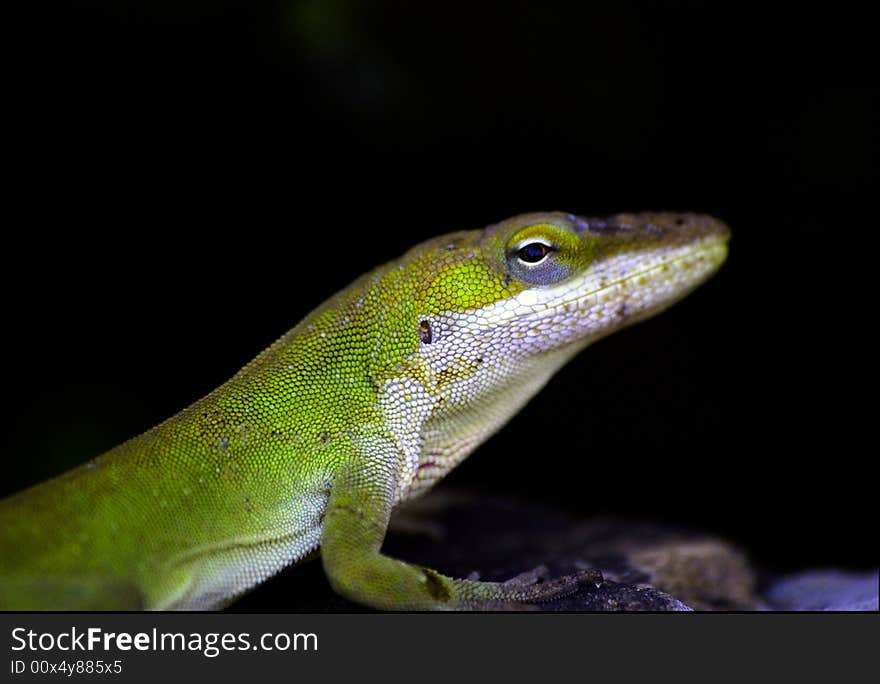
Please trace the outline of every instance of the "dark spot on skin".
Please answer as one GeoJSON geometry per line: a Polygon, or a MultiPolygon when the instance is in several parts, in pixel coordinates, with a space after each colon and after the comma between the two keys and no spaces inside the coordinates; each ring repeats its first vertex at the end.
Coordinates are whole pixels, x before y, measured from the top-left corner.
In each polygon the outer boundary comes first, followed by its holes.
{"type": "Polygon", "coordinates": [[[628,313],[628,308],[626,302],[620,304],[615,312],[616,316],[622,319],[626,317],[628,313]]]}
{"type": "Polygon", "coordinates": [[[327,442],[329,438],[329,437],[328,433],[324,432],[322,433],[321,433],[320,437],[322,444],[327,442]]]}
{"type": "Polygon", "coordinates": [[[334,514],[339,511],[358,518],[362,520],[366,519],[366,516],[362,508],[356,508],[350,505],[343,503],[336,502],[331,507],[329,504],[325,510],[325,516],[329,514],[334,514]]]}
{"type": "Polygon", "coordinates": [[[325,500],[325,505],[319,514],[318,519],[319,524],[323,525],[326,519],[329,507],[329,503],[331,491],[329,486],[324,486],[319,490],[320,496],[325,500]]]}
{"type": "Polygon", "coordinates": [[[444,578],[435,571],[428,568],[422,568],[426,582],[426,589],[428,593],[433,599],[443,603],[448,603],[452,598],[451,593],[445,583],[444,578]]]}
{"type": "Polygon", "coordinates": [[[476,363],[478,364],[482,364],[484,361],[483,357],[479,357],[481,358],[476,359],[476,363]]]}
{"type": "Polygon", "coordinates": [[[425,344],[430,344],[433,339],[432,329],[429,321],[424,320],[419,323],[419,336],[421,341],[425,344]]]}
{"type": "Polygon", "coordinates": [[[509,287],[511,280],[511,276],[506,274],[503,280],[503,286],[505,289],[509,287]]]}
{"type": "Polygon", "coordinates": [[[683,225],[684,225],[685,221],[683,218],[679,217],[680,218],[676,218],[674,224],[679,227],[683,225]]]}

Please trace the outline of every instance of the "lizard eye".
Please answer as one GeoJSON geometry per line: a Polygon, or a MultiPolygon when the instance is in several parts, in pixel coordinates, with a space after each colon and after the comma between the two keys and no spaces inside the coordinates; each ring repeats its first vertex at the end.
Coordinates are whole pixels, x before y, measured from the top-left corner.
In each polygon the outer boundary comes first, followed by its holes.
{"type": "Polygon", "coordinates": [[[566,227],[544,222],[537,222],[518,229],[510,237],[507,242],[505,252],[506,265],[511,275],[526,284],[544,286],[556,283],[570,275],[572,255],[577,253],[580,242],[578,237],[566,227]]]}
{"type": "Polygon", "coordinates": [[[541,242],[530,242],[519,249],[517,253],[517,258],[524,263],[533,264],[537,264],[544,260],[550,252],[555,250],[550,246],[541,242]]]}

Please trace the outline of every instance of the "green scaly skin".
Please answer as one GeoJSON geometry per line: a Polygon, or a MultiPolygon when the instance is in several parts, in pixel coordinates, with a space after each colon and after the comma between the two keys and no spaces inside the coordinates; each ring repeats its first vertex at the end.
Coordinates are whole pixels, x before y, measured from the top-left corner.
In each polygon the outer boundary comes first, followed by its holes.
{"type": "Polygon", "coordinates": [[[371,271],[319,307],[221,387],[156,427],[76,469],[0,501],[0,609],[208,609],[220,607],[283,568],[319,552],[333,589],[351,600],[381,609],[463,609],[509,607],[551,600],[595,579],[590,572],[537,583],[534,574],[504,584],[455,579],[383,555],[380,550],[392,510],[401,502],[426,491],[515,414],[560,367],[591,342],[661,311],[690,292],[718,269],[727,255],[728,228],[713,218],[689,214],[623,214],[599,221],[556,212],[518,216],[480,230],[453,233],[420,244],[398,259],[371,271]]]}

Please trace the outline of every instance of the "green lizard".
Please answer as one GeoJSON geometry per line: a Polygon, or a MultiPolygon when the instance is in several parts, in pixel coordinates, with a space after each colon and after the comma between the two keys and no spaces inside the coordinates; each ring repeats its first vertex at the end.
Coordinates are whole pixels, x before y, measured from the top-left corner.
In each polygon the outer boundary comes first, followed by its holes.
{"type": "Polygon", "coordinates": [[[222,386],[158,426],[75,469],[0,501],[0,607],[9,609],[208,609],[221,607],[286,566],[319,553],[332,588],[353,601],[382,609],[457,609],[507,607],[546,601],[578,589],[596,575],[588,572],[538,583],[535,572],[501,584],[454,578],[383,555],[380,550],[392,510],[403,501],[425,492],[514,415],[562,365],[590,343],[663,310],[706,280],[725,261],[729,232],[721,222],[703,215],[665,213],[622,214],[600,221],[557,212],[521,215],[480,230],[451,233],[416,246],[401,257],[368,273],[323,304],[222,386]]]}

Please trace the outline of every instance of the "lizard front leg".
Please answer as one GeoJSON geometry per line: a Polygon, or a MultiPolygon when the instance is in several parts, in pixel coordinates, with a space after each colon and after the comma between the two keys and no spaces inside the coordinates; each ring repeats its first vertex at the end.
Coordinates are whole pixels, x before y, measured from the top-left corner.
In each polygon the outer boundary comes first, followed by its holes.
{"type": "MultiPolygon", "coordinates": [[[[380,549],[385,536],[394,500],[398,477],[392,462],[374,454],[360,454],[340,468],[334,478],[324,522],[321,546],[321,555],[326,575],[335,591],[349,600],[383,610],[482,610],[522,608],[576,592],[580,586],[596,582],[597,572],[587,571],[540,583],[524,581],[488,582],[447,577],[432,569],[404,562],[382,554],[380,549]]],[[[522,577],[534,578],[534,573],[525,573],[522,577]]]]}

